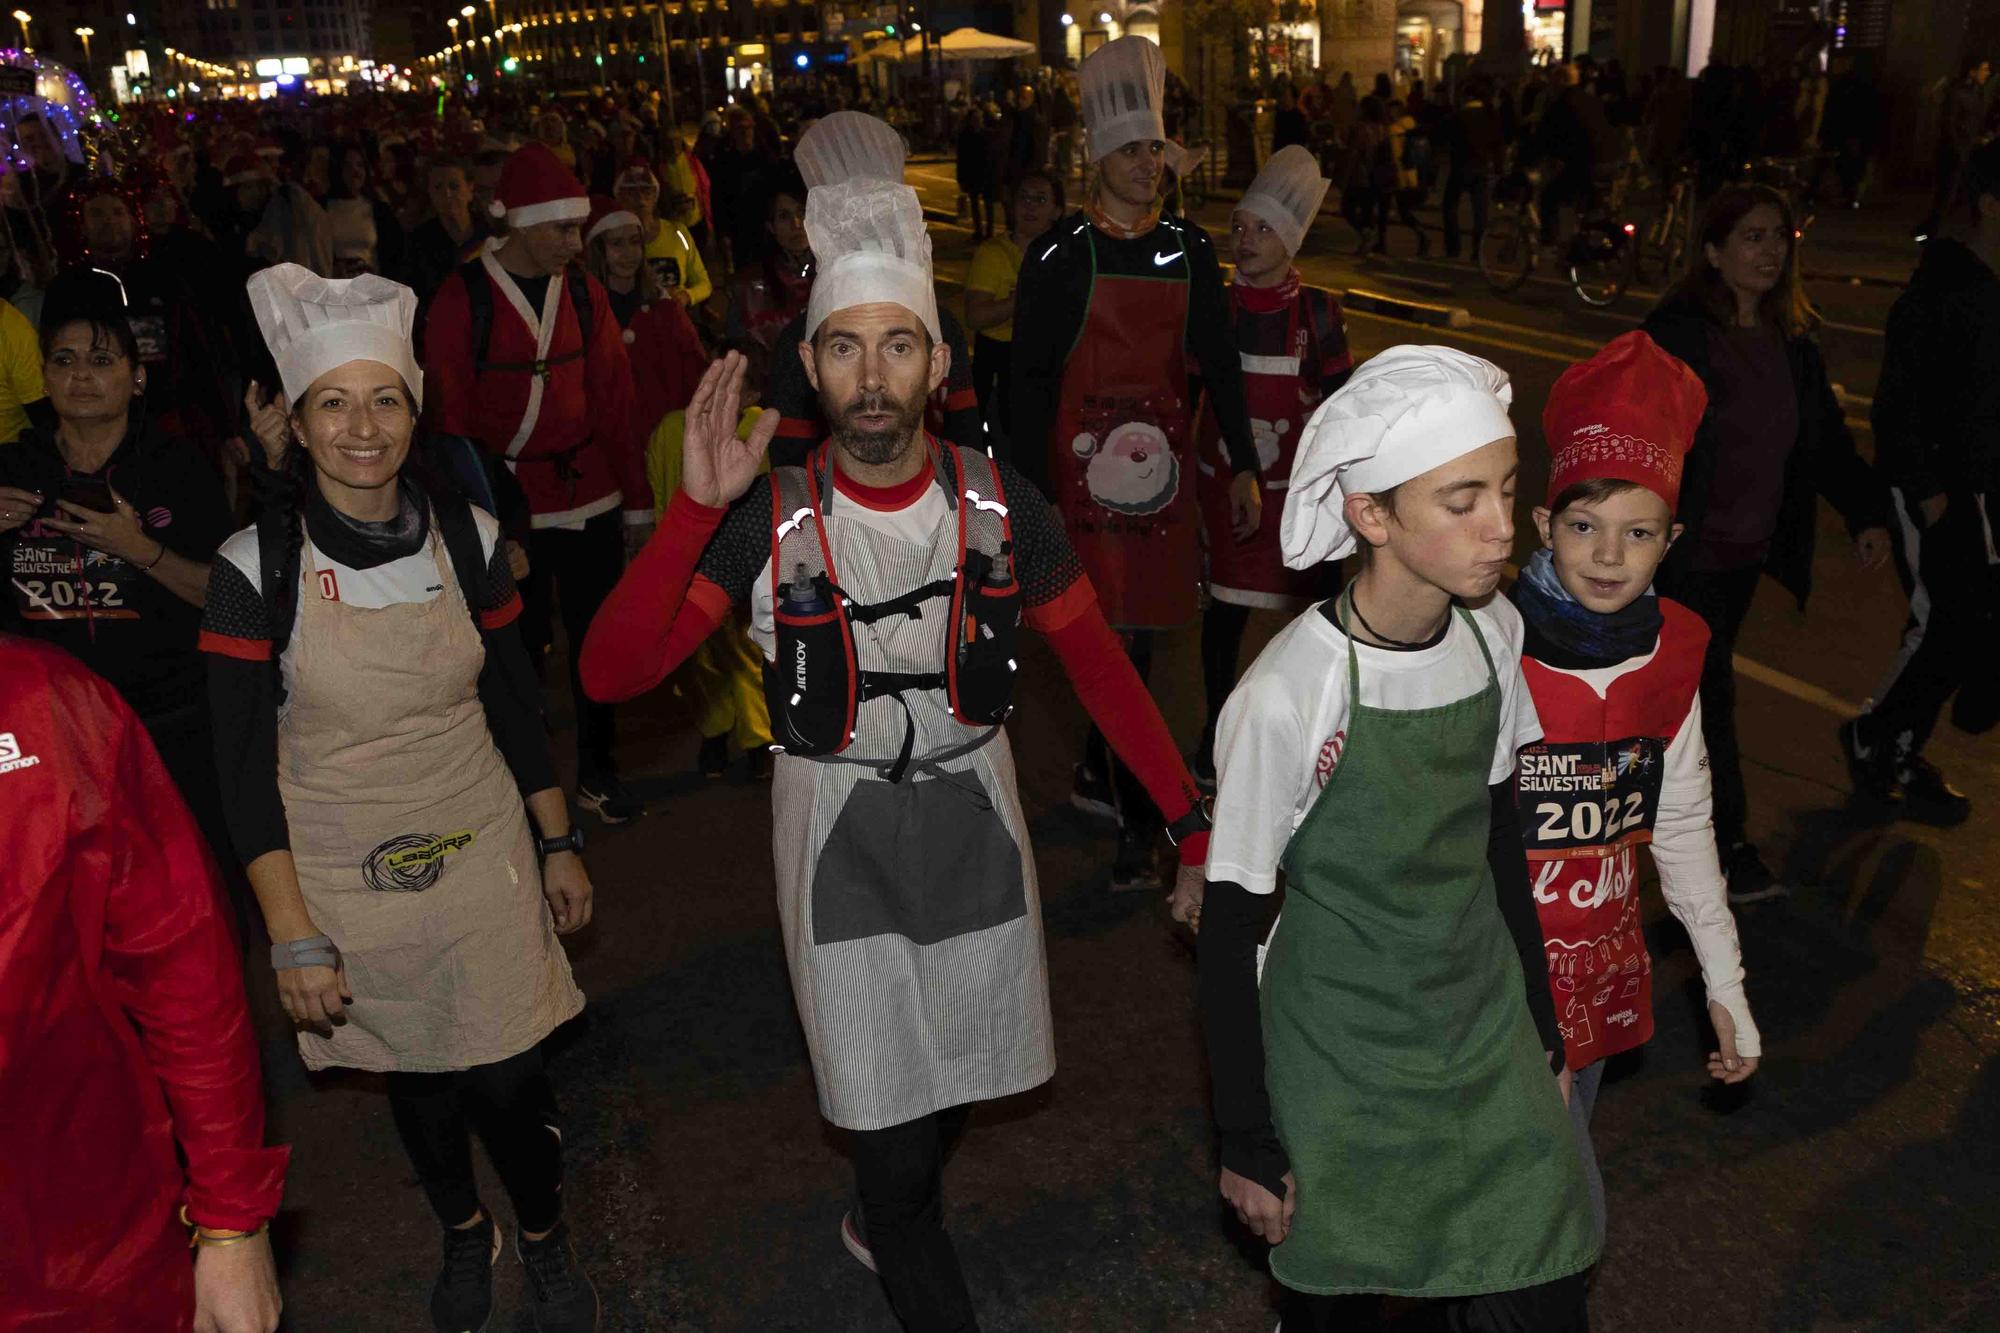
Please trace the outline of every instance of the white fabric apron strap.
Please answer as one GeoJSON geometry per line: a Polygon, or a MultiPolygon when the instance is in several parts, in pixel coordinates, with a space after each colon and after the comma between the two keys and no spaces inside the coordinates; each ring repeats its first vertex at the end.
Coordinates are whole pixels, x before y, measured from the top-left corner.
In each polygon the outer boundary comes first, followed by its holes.
{"type": "MultiPolygon", "coordinates": [[[[522,292],[498,262],[491,248],[480,253],[480,262],[490,281],[536,339],[535,362],[547,361],[567,279],[564,273],[550,274],[540,317],[533,311],[522,292]]],[[[529,372],[529,394],[520,422],[504,451],[510,462],[517,458],[538,424],[545,384],[543,375],[529,372]]]]}

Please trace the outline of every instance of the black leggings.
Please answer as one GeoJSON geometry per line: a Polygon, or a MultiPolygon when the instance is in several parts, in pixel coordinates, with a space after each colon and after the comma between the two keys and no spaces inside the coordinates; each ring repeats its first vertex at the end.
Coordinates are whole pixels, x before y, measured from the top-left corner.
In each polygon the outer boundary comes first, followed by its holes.
{"type": "Polygon", "coordinates": [[[1735,719],[1736,685],[1733,658],[1737,638],[1755,594],[1762,571],[1761,564],[1731,570],[1682,572],[1659,581],[1659,591],[1693,610],[1709,625],[1710,637],[1699,687],[1704,740],[1709,753],[1713,795],[1713,821],[1718,847],[1727,863],[1730,848],[1746,840],[1747,796],[1735,719]]]}
{"type": "MultiPolygon", "coordinates": [[[[1428,1323],[1420,1322],[1416,1326],[1453,1333],[1588,1333],[1586,1274],[1581,1273],[1519,1290],[1431,1302],[1426,1313],[1433,1316],[1428,1323]]],[[[1383,1297],[1372,1294],[1328,1296],[1313,1295],[1285,1289],[1281,1305],[1283,1333],[1375,1333],[1388,1328],[1383,1312],[1383,1297]]]]}
{"type": "Polygon", "coordinates": [[[1251,607],[1212,598],[1202,618],[1200,646],[1205,705],[1205,717],[1198,754],[1206,762],[1211,762],[1216,729],[1220,712],[1235,684],[1241,644],[1250,617],[1251,607]]]}
{"type": "Polygon", "coordinates": [[[570,680],[575,719],[579,779],[607,778],[614,773],[615,714],[612,706],[590,701],[581,684],[579,661],[584,637],[592,618],[621,576],[624,563],[623,515],[615,509],[588,520],[581,531],[551,528],[535,529],[529,539],[530,574],[523,587],[522,635],[537,662],[553,641],[553,611],[559,611],[567,643],[570,680]]]}
{"type": "Polygon", "coordinates": [[[449,1229],[465,1222],[481,1209],[471,1158],[469,1126],[477,1128],[512,1203],[521,1230],[539,1234],[552,1228],[561,1216],[561,1137],[553,1094],[539,1045],[507,1059],[461,1071],[434,1073],[390,1072],[386,1079],[395,1124],[438,1220],[449,1229]]]}
{"type": "Polygon", "coordinates": [[[976,1333],[977,1322],[955,1250],[942,1222],[942,1170],[944,1161],[962,1133],[971,1108],[967,1104],[876,1131],[850,1131],[850,1150],[866,1239],[894,1312],[910,1333],[976,1333]]]}
{"type": "MultiPolygon", "coordinates": [[[[1141,829],[1161,827],[1163,820],[1141,782],[1111,751],[1101,732],[1093,724],[1086,739],[1084,762],[1095,774],[1109,775],[1121,821],[1141,829]]],[[[1142,685],[1149,679],[1155,635],[1153,630],[1121,631],[1121,638],[1142,685]]]]}

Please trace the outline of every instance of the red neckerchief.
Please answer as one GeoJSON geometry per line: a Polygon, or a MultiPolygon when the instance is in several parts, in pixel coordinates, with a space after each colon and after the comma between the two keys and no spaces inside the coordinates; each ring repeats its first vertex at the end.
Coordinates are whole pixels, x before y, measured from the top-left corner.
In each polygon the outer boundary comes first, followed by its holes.
{"type": "Polygon", "coordinates": [[[1292,268],[1281,283],[1274,287],[1256,287],[1244,283],[1239,276],[1232,289],[1238,307],[1247,313],[1268,314],[1278,312],[1297,299],[1302,280],[1296,268],[1292,268]]]}
{"type": "Polygon", "coordinates": [[[1161,213],[1160,205],[1156,203],[1135,225],[1128,226],[1111,218],[1101,210],[1094,195],[1085,204],[1085,211],[1090,222],[1095,228],[1116,239],[1130,240],[1146,236],[1157,226],[1161,213]]]}

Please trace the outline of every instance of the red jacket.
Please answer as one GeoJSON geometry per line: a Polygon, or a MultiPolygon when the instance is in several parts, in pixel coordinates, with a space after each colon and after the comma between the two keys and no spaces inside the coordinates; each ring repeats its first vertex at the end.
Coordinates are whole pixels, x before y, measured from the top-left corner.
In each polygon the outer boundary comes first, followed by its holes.
{"type": "Polygon", "coordinates": [[[0,1234],[0,1329],[100,1333],[183,1333],[193,1325],[192,1271],[180,1205],[199,1223],[220,1228],[252,1229],[278,1209],[289,1150],[265,1145],[259,1060],[247,1013],[239,961],[209,852],[140,722],[109,686],[57,648],[0,635],[0,914],[0,1234]]]}
{"type": "Polygon", "coordinates": [[[424,368],[426,411],[437,431],[472,438],[508,461],[527,497],[535,528],[570,526],[622,506],[630,522],[653,522],[653,500],[644,465],[644,433],[637,423],[631,372],[621,331],[601,285],[585,278],[593,309],[590,346],[584,349],[566,274],[549,278],[547,336],[541,338],[543,310],[530,312],[522,293],[489,252],[480,260],[494,291],[486,362],[523,368],[476,373],[469,301],[462,273],[454,272],[441,286],[427,315],[424,368]],[[537,362],[555,362],[541,375],[529,367],[537,362]]]}

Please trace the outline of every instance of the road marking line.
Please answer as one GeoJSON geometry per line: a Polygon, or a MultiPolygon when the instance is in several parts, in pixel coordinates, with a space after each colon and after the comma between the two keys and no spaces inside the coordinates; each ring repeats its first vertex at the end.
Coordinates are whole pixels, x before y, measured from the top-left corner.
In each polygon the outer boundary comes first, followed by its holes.
{"type": "Polygon", "coordinates": [[[1845,720],[1860,716],[1862,709],[1822,688],[1738,654],[1733,656],[1732,663],[1738,674],[1845,720]]]}
{"type": "Polygon", "coordinates": [[[1578,358],[1566,353],[1553,352],[1524,344],[1469,332],[1463,329],[1448,329],[1399,318],[1356,309],[1349,309],[1345,312],[1351,317],[1358,317],[1435,334],[1443,341],[1464,340],[1514,351],[1528,355],[1570,364],[1578,358]]]}

